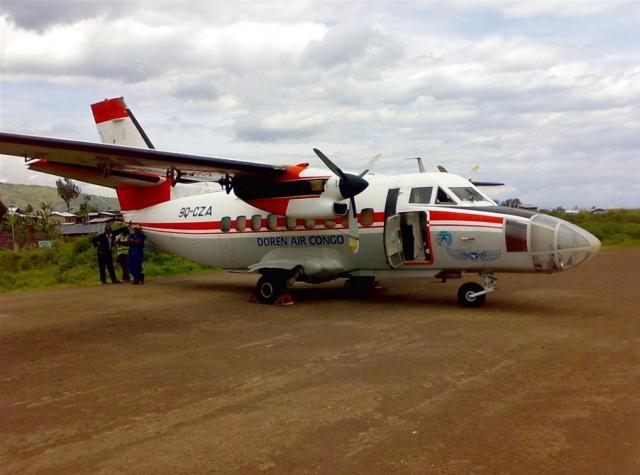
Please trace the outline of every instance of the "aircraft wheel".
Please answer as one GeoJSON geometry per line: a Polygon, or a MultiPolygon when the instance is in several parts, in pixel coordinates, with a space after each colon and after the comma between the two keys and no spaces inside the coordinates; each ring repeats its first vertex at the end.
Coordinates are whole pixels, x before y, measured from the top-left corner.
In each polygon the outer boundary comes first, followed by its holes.
{"type": "Polygon", "coordinates": [[[461,305],[465,307],[471,307],[475,308],[480,307],[484,305],[486,301],[486,293],[475,297],[470,296],[485,289],[481,285],[474,282],[469,282],[460,286],[458,293],[458,300],[461,305]]]}
{"type": "Polygon", "coordinates": [[[286,287],[285,282],[270,275],[264,275],[258,280],[256,288],[260,301],[265,304],[274,304],[278,298],[284,291],[286,287]]]}

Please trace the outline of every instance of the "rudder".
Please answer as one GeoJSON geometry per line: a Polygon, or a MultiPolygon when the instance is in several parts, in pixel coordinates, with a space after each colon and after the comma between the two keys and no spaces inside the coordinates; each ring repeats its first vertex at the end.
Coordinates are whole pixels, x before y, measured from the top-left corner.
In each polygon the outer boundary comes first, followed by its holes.
{"type": "Polygon", "coordinates": [[[119,97],[105,100],[91,105],[91,108],[102,143],[144,148],[154,149],[153,145],[135,117],[132,112],[126,105],[123,97],[119,97]]]}

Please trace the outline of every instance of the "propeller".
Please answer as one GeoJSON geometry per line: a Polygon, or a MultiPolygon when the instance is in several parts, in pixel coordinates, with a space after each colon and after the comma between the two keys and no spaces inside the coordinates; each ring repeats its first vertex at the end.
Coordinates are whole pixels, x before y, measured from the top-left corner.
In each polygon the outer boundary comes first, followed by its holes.
{"type": "Polygon", "coordinates": [[[378,154],[371,158],[367,164],[366,163],[365,169],[357,176],[362,177],[368,173],[372,170],[376,162],[380,159],[381,155],[379,152],[378,154]]]}
{"type": "Polygon", "coordinates": [[[339,189],[341,196],[350,200],[348,224],[348,231],[349,245],[353,253],[357,253],[359,249],[359,235],[356,215],[357,211],[356,205],[354,197],[366,189],[369,183],[362,177],[371,170],[376,161],[380,158],[380,154],[373,157],[366,166],[364,171],[357,175],[344,172],[323,153],[318,149],[314,148],[313,150],[320,159],[334,174],[340,178],[339,183],[339,189]]]}
{"type": "Polygon", "coordinates": [[[467,179],[471,182],[479,170],[480,166],[478,165],[476,165],[472,167],[467,174],[467,179]]]}
{"type": "MultiPolygon", "coordinates": [[[[469,173],[469,177],[468,179],[473,185],[486,187],[491,186],[503,186],[505,183],[498,182],[494,182],[474,181],[473,178],[479,169],[479,165],[475,165],[477,166],[472,167],[469,173]]],[[[446,173],[447,171],[444,166],[438,165],[437,167],[440,172],[446,173]]]]}
{"type": "Polygon", "coordinates": [[[469,172],[468,180],[474,185],[477,186],[485,186],[483,187],[492,186],[503,186],[504,184],[505,183],[497,182],[492,182],[474,181],[473,179],[480,168],[479,165],[474,165],[469,172]]]}

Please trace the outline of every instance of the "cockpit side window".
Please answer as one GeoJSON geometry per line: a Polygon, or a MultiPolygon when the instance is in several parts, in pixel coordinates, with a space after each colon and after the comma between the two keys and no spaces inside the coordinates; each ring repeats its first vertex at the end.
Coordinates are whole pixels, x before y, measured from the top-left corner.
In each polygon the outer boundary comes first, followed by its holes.
{"type": "Polygon", "coordinates": [[[445,190],[440,187],[439,187],[436,195],[436,199],[435,203],[438,204],[456,204],[456,203],[449,195],[445,190]]]}
{"type": "Polygon", "coordinates": [[[505,239],[507,252],[528,252],[527,241],[527,225],[524,223],[510,219],[507,219],[505,225],[505,239]]]}
{"type": "Polygon", "coordinates": [[[472,202],[483,201],[487,201],[487,198],[485,197],[475,189],[471,187],[450,187],[450,190],[462,201],[472,202]]]}
{"type": "Polygon", "coordinates": [[[433,190],[433,187],[419,187],[415,188],[412,188],[410,194],[409,203],[416,204],[428,204],[431,202],[431,198],[433,190]]]}

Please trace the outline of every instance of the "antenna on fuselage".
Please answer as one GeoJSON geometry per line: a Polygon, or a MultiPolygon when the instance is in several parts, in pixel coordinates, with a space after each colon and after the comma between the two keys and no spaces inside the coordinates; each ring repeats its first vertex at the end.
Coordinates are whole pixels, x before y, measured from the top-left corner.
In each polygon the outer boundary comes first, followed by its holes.
{"type": "Polygon", "coordinates": [[[419,171],[421,173],[425,173],[425,168],[421,157],[410,157],[405,159],[410,160],[416,160],[418,165],[419,171]]]}

